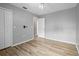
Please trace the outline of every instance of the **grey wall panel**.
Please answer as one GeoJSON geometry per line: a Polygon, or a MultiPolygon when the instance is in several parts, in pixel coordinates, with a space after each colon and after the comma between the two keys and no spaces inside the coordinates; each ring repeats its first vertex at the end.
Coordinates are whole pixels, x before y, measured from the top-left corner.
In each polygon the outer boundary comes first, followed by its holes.
{"type": "Polygon", "coordinates": [[[5,3],[3,4],[4,3],[0,4],[0,7],[5,7],[3,8],[11,9],[13,12],[13,43],[16,44],[21,42],[26,41],[33,38],[33,16],[35,15],[33,15],[27,11],[25,13],[25,11],[21,9],[6,3],[5,5],[5,3]],[[24,29],[23,27],[24,25],[28,27],[24,29]]]}
{"type": "Polygon", "coordinates": [[[45,24],[46,28],[45,26],[46,32],[46,38],[59,41],[70,43],[75,44],[76,34],[76,21],[75,12],[75,8],[73,8],[65,10],[52,13],[45,16],[44,16],[46,21],[45,24]]]}
{"type": "Polygon", "coordinates": [[[79,4],[77,4],[76,11],[76,20],[77,18],[76,25],[77,25],[76,28],[76,40],[78,51],[79,53],[79,4]]]}
{"type": "Polygon", "coordinates": [[[2,9],[0,7],[0,49],[3,49],[4,47],[4,14],[2,9]]]}

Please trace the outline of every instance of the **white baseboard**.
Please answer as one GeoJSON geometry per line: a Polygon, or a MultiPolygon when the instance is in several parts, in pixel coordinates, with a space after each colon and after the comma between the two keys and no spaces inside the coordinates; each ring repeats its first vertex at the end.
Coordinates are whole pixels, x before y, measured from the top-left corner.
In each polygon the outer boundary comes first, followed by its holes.
{"type": "Polygon", "coordinates": [[[79,55],[79,50],[78,46],[79,46],[77,43],[76,46],[78,53],[79,55]]]}
{"type": "Polygon", "coordinates": [[[66,41],[58,40],[51,38],[53,39],[49,38],[40,36],[37,37],[45,38],[45,39],[57,41],[70,44],[76,45],[76,40],[74,44],[74,42],[70,42],[66,41]]]}
{"type": "Polygon", "coordinates": [[[46,37],[42,35],[38,35],[38,37],[44,38],[46,37]]]}
{"type": "Polygon", "coordinates": [[[66,41],[59,40],[47,38],[46,39],[57,41],[66,43],[76,45],[76,41],[75,43],[66,41]]]}
{"type": "Polygon", "coordinates": [[[18,43],[12,45],[12,47],[15,46],[25,43],[26,42],[28,42],[34,39],[32,38],[33,39],[29,39],[25,41],[18,43]]]}

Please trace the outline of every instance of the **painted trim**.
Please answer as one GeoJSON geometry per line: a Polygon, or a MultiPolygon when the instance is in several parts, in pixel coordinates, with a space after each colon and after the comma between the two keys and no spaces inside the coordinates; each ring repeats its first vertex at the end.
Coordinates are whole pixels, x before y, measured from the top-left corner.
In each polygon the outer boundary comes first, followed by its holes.
{"type": "Polygon", "coordinates": [[[79,55],[79,49],[78,46],[77,48],[78,44],[76,44],[76,48],[79,55]]]}
{"type": "Polygon", "coordinates": [[[46,38],[47,39],[51,40],[58,41],[70,44],[76,45],[76,41],[75,43],[66,41],[63,41],[54,39],[46,38]]]}
{"type": "Polygon", "coordinates": [[[76,41],[75,43],[66,41],[64,41],[53,39],[45,37],[41,37],[41,38],[45,38],[45,39],[57,41],[70,44],[76,45],[76,41]]]}
{"type": "Polygon", "coordinates": [[[45,36],[43,35],[38,35],[38,37],[45,38],[45,36]]]}
{"type": "Polygon", "coordinates": [[[12,47],[15,46],[28,42],[32,40],[33,40],[33,38],[19,43],[13,44],[12,47]]]}

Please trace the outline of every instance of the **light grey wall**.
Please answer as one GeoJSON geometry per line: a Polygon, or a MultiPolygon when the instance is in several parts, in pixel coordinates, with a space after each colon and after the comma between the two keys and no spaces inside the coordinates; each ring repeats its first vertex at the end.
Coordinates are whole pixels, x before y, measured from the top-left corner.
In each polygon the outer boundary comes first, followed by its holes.
{"type": "Polygon", "coordinates": [[[75,18],[76,20],[75,13],[75,8],[73,8],[65,10],[52,13],[44,16],[45,18],[45,22],[46,20],[45,25],[45,30],[46,28],[45,32],[46,38],[53,40],[55,40],[69,43],[75,44],[76,36],[76,22],[75,18]]]}
{"type": "Polygon", "coordinates": [[[76,40],[78,51],[79,53],[79,4],[77,4],[76,9],[76,17],[77,21],[76,22],[77,26],[76,27],[76,38],[77,36],[76,40]]]}
{"type": "Polygon", "coordinates": [[[10,9],[13,11],[13,28],[14,26],[13,31],[13,42],[14,44],[22,42],[33,38],[33,16],[30,12],[26,11],[26,12],[22,10],[21,9],[16,7],[9,4],[1,4],[0,2],[0,7],[2,7],[10,9]],[[28,28],[23,29],[23,25],[28,26],[28,28]]]}
{"type": "Polygon", "coordinates": [[[0,8],[0,49],[3,49],[4,47],[4,24],[5,26],[4,22],[5,22],[3,10],[0,8]]]}

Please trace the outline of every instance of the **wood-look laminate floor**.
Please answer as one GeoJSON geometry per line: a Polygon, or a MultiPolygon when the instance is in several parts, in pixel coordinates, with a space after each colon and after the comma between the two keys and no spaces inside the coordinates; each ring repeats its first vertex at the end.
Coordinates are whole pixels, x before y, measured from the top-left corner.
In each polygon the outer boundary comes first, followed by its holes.
{"type": "Polygon", "coordinates": [[[75,45],[67,44],[68,43],[59,42],[51,40],[40,38],[35,38],[34,40],[24,43],[23,44],[12,47],[7,48],[2,50],[0,50],[0,55],[3,56],[77,56],[78,55],[75,45]]]}

